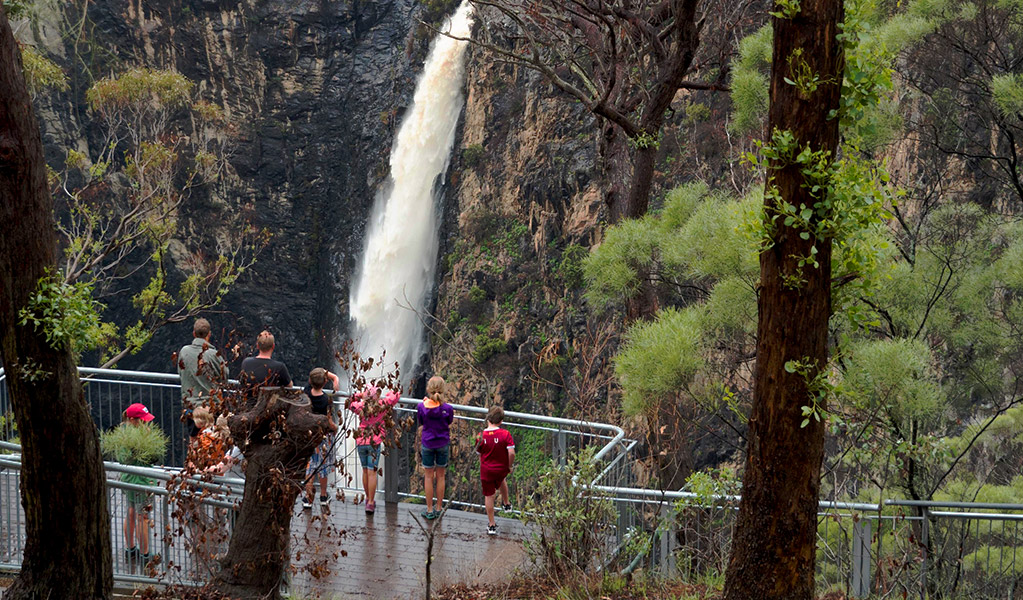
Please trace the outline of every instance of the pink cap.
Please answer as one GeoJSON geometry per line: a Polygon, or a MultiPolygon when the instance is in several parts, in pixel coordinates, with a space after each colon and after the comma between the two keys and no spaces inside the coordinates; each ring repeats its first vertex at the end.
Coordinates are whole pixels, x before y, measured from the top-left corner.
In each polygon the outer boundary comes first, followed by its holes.
{"type": "Polygon", "coordinates": [[[125,414],[127,418],[140,419],[144,422],[150,422],[155,418],[144,404],[138,403],[134,403],[127,407],[125,414]]]}

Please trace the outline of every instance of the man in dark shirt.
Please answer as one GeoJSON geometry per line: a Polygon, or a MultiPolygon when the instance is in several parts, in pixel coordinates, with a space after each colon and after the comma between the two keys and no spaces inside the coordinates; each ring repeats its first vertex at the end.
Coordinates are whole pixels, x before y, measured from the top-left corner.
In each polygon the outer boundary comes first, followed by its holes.
{"type": "Polygon", "coordinates": [[[243,360],[239,376],[239,381],[246,390],[246,394],[249,399],[254,398],[259,387],[284,387],[291,386],[292,380],[287,368],[284,363],[272,359],[275,343],[274,336],[268,331],[262,331],[257,338],[257,347],[259,352],[256,357],[248,357],[243,360]]]}

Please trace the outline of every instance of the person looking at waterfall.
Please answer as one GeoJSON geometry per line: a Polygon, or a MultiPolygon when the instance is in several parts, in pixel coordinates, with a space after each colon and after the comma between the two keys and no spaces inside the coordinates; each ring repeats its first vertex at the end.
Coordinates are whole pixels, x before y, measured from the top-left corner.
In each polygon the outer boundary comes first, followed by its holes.
{"type": "Polygon", "coordinates": [[[302,390],[310,399],[310,409],[313,414],[326,416],[328,420],[328,428],[331,433],[325,436],[315,450],[307,465],[305,495],[303,501],[303,509],[311,509],[313,505],[314,491],[314,479],[319,479],[320,494],[319,498],[321,507],[325,508],[329,507],[329,497],[327,493],[328,477],[336,466],[335,447],[336,443],[335,434],[338,429],[334,416],[333,397],[325,391],[339,389],[339,379],[337,375],[321,367],[316,367],[309,373],[309,384],[302,390]],[[326,387],[329,379],[331,387],[326,387]]]}
{"type": "Polygon", "coordinates": [[[254,357],[247,357],[242,362],[239,376],[239,380],[246,392],[247,401],[255,398],[259,387],[284,387],[291,386],[292,380],[289,372],[285,364],[272,358],[275,347],[275,337],[268,331],[264,330],[257,337],[257,343],[258,355],[254,357]]]}
{"type": "Polygon", "coordinates": [[[193,419],[192,412],[204,401],[209,400],[211,390],[215,385],[227,381],[228,369],[223,358],[210,342],[211,332],[211,324],[206,318],[197,318],[193,326],[193,339],[190,344],[182,347],[177,354],[176,360],[180,381],[182,403],[185,413],[185,423],[190,439],[195,439],[200,432],[193,419]]]}
{"type": "Polygon", "coordinates": [[[421,440],[421,459],[425,474],[426,509],[420,513],[425,518],[431,520],[439,516],[442,508],[445,486],[445,479],[450,453],[450,426],[453,421],[453,409],[446,401],[445,380],[441,377],[435,376],[430,378],[427,384],[427,398],[417,406],[416,423],[422,427],[421,440]]]}
{"type": "Polygon", "coordinates": [[[347,408],[360,419],[356,435],[357,451],[363,471],[363,486],[366,494],[365,513],[370,514],[375,513],[375,494],[377,487],[377,471],[387,425],[386,418],[392,408],[399,400],[399,395],[391,390],[381,398],[382,390],[373,384],[364,390],[354,394],[347,408]]]}

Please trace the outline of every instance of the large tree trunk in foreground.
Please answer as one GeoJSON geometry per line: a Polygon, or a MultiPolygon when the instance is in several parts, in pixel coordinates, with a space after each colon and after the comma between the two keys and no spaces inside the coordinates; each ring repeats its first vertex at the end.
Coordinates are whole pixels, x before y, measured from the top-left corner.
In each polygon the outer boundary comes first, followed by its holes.
{"type": "MultiPolygon", "coordinates": [[[[812,404],[808,382],[826,365],[828,324],[831,311],[831,240],[800,239],[800,231],[783,225],[779,218],[773,246],[761,254],[757,361],[754,379],[754,394],[742,495],[725,586],[726,600],[801,599],[813,598],[817,513],[824,434],[823,424],[811,418],[808,427],[801,428],[803,406],[812,404]],[[808,375],[786,372],[787,361],[800,361],[813,366],[808,375]],[[800,256],[808,256],[815,243],[819,267],[797,265],[800,256]]],[[[791,130],[800,146],[834,153],[838,142],[838,119],[827,117],[838,105],[843,69],[843,51],[836,37],[843,10],[841,0],[802,0],[798,14],[792,19],[774,18],[774,45],[768,132],[791,130]],[[801,62],[824,83],[810,93],[784,81],[797,78],[790,65],[801,62]]],[[[770,164],[767,185],[776,187],[781,198],[797,207],[820,202],[809,194],[798,164],[770,164]]],[[[772,214],[771,198],[764,196],[768,216],[772,214]]]]}
{"type": "Polygon", "coordinates": [[[246,460],[244,498],[221,571],[210,584],[213,589],[234,598],[277,599],[287,558],[292,516],[309,458],[328,430],[328,417],[311,413],[308,398],[300,392],[278,388],[262,388],[254,406],[231,417],[229,421],[232,437],[242,450],[246,460]]]}
{"type": "Polygon", "coordinates": [[[6,369],[7,385],[22,444],[21,502],[24,508],[27,538],[21,572],[4,597],[8,599],[65,598],[108,598],[112,587],[111,538],[104,473],[96,428],[86,408],[72,353],[67,347],[54,348],[47,343],[44,332],[17,325],[19,310],[26,305],[47,269],[55,270],[57,241],[40,135],[22,72],[21,56],[4,10],[0,8],[0,223],[4,229],[0,239],[0,356],[6,369]]]}

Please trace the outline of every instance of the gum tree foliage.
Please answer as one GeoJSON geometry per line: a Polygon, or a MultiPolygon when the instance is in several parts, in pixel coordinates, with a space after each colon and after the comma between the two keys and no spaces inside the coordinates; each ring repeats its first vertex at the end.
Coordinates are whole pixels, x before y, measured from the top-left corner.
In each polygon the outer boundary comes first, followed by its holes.
{"type": "MultiPolygon", "coordinates": [[[[231,128],[219,106],[195,98],[194,83],[176,72],[137,68],[95,82],[85,97],[103,136],[98,154],[92,156],[70,149],[63,171],[54,176],[64,260],[61,271],[65,285],[87,284],[100,301],[144,275],[149,280],[131,297],[139,318],[119,331],[117,324],[106,323],[101,339],[89,340],[102,347],[105,367],[144,346],[158,328],[191,318],[202,311],[217,306],[229,288],[253,262],[267,240],[267,233],[256,231],[215,204],[208,209],[225,221],[222,235],[204,231],[199,223],[185,219],[181,211],[187,200],[204,195],[215,200],[228,168],[231,128]],[[120,346],[108,344],[119,335],[120,346]]],[[[213,215],[203,214],[200,221],[213,215]]]]}
{"type": "Polygon", "coordinates": [[[907,112],[913,141],[924,151],[944,157],[943,165],[950,177],[975,177],[976,191],[967,198],[973,202],[999,210],[1017,212],[1023,199],[1023,79],[1023,47],[1018,43],[1023,31],[1023,5],[1013,0],[939,0],[926,3],[921,2],[920,17],[934,25],[921,45],[906,55],[904,77],[907,90],[918,104],[918,111],[907,112]]]}
{"type": "MultiPolygon", "coordinates": [[[[110,366],[142,347],[158,329],[170,323],[180,322],[218,305],[233,284],[254,262],[269,234],[251,229],[242,219],[231,215],[217,201],[229,168],[231,126],[220,107],[196,98],[193,82],[176,72],[137,68],[96,81],[85,94],[92,118],[102,138],[94,154],[70,148],[61,170],[50,172],[62,258],[58,271],[49,275],[44,287],[55,287],[58,294],[75,301],[89,323],[74,340],[76,353],[100,348],[102,366],[110,366]],[[133,290],[132,305],[137,312],[134,322],[116,323],[102,320],[105,300],[127,289],[133,290]],[[220,231],[212,231],[201,223],[214,215],[203,214],[198,219],[186,219],[181,212],[187,201],[202,197],[214,200],[201,210],[214,213],[220,231]]],[[[26,76],[35,94],[46,88],[62,89],[68,86],[59,67],[29,47],[23,47],[26,76]]],[[[22,317],[38,326],[47,320],[31,308],[22,317]]]]}
{"type": "MultiPolygon", "coordinates": [[[[830,408],[812,401],[803,407],[803,422],[823,420],[836,441],[825,463],[823,493],[841,498],[869,501],[895,496],[964,500],[1004,497],[1019,485],[1020,410],[1019,261],[1018,224],[975,203],[954,203],[946,182],[921,178],[896,203],[890,192],[864,194],[874,198],[848,226],[831,262],[835,310],[829,321],[832,359],[820,373],[817,399],[830,399],[830,408]],[[895,219],[884,225],[879,207],[887,207],[895,219]]],[[[630,412],[679,397],[695,403],[694,389],[721,390],[713,401],[747,401],[749,390],[738,385],[741,370],[716,374],[707,365],[720,358],[731,337],[718,331],[708,335],[705,324],[690,315],[729,314],[743,301],[707,308],[721,283],[696,269],[687,270],[664,258],[673,239],[686,239],[670,194],[658,226],[652,217],[610,229],[605,243],[591,258],[587,272],[592,300],[617,301],[644,279],[658,282],[665,322],[657,336],[657,323],[639,327],[616,362],[630,412]],[[677,290],[699,285],[699,293],[666,293],[665,280],[677,290]],[[656,361],[669,354],[679,369],[658,368],[656,361]],[[677,337],[699,337],[701,344],[681,343],[677,337]]],[[[866,190],[883,188],[887,175],[868,161],[900,137],[916,137],[913,97],[902,93],[901,81],[890,76],[892,63],[933,32],[964,13],[939,10],[941,3],[910,2],[903,12],[890,16],[874,3],[848,3],[847,30],[855,35],[855,46],[848,45],[841,117],[844,142],[838,163],[848,165],[830,178],[838,200],[842,187],[867,182],[866,190]]],[[[768,28],[744,40],[732,80],[736,133],[760,128],[766,106],[765,58],[772,39],[768,28]]],[[[1016,75],[992,76],[990,101],[1007,117],[1021,98],[1016,75]]],[[[735,231],[745,230],[755,247],[770,243],[769,229],[733,216],[735,231]]],[[[728,244],[705,224],[704,247],[718,250],[728,244]]],[[[801,209],[782,207],[779,219],[805,226],[801,209]]],[[[774,159],[783,155],[787,140],[776,136],[766,150],[774,159]]],[[[814,86],[812,73],[796,72],[791,85],[814,86]]],[[[935,572],[955,572],[961,563],[934,566],[935,572]]],[[[809,374],[799,360],[786,365],[797,373],[809,374]]],[[[753,290],[744,290],[749,304],[753,290]]]]}
{"type": "Polygon", "coordinates": [[[612,222],[642,216],[647,209],[662,130],[678,90],[721,90],[731,43],[726,32],[742,21],[751,3],[744,1],[713,3],[696,0],[556,0],[545,3],[531,0],[473,0],[482,29],[474,41],[502,60],[540,72],[548,81],[602,120],[601,153],[609,179],[605,194],[612,222]],[[695,61],[698,56],[705,80],[698,79],[695,61]],[[511,47],[497,40],[510,37],[511,47]],[[711,43],[702,42],[704,32],[711,43]]]}

